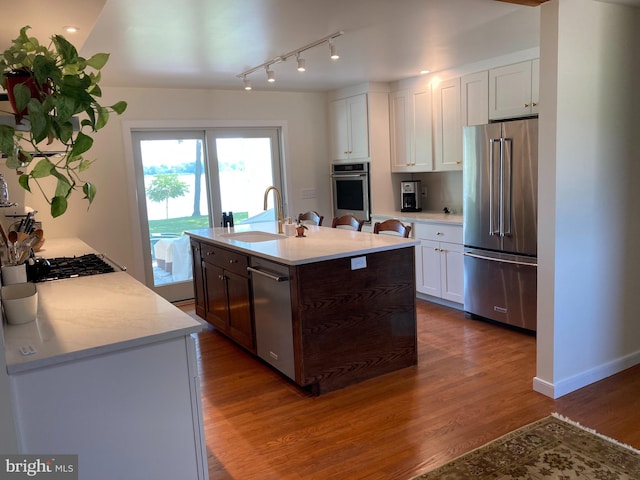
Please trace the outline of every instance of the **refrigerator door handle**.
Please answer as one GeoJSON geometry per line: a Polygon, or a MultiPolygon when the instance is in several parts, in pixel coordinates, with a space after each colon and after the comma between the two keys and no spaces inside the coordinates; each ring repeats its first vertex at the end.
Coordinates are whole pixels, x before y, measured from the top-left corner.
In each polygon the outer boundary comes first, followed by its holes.
{"type": "MultiPolygon", "coordinates": [[[[500,233],[500,229],[496,230],[494,224],[495,210],[494,199],[495,195],[494,188],[494,182],[495,174],[494,170],[495,160],[494,155],[496,144],[496,142],[501,142],[502,139],[497,139],[491,138],[489,141],[489,235],[492,236],[500,233]]],[[[502,154],[502,149],[500,146],[500,157],[502,154]]]]}
{"type": "Polygon", "coordinates": [[[502,173],[503,177],[503,184],[501,190],[501,203],[502,207],[501,216],[501,231],[500,235],[503,237],[512,235],[512,202],[513,198],[512,193],[512,176],[513,154],[513,138],[503,138],[502,141],[503,149],[502,153],[503,157],[502,173]]]}
{"type": "Polygon", "coordinates": [[[463,256],[467,256],[483,260],[493,261],[494,262],[512,264],[522,266],[526,266],[537,267],[537,262],[523,262],[512,260],[495,258],[476,254],[468,252],[464,252],[463,256]]]}
{"type": "Polygon", "coordinates": [[[499,169],[499,209],[498,207],[499,215],[499,236],[504,238],[504,148],[505,144],[504,142],[505,138],[500,138],[500,146],[499,169]]]}

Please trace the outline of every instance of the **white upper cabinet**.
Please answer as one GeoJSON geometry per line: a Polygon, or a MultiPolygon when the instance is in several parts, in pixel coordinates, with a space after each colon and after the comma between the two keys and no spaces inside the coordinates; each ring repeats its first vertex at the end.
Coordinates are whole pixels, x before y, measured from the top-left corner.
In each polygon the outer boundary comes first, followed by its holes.
{"type": "Polygon", "coordinates": [[[462,133],[461,110],[461,81],[459,77],[443,81],[432,87],[433,94],[434,150],[434,156],[435,170],[462,170],[462,133]]]}
{"type": "Polygon", "coordinates": [[[360,94],[354,96],[330,102],[329,108],[332,154],[332,160],[361,160],[369,158],[368,111],[366,94],[360,94]]]}
{"type": "Polygon", "coordinates": [[[461,78],[461,92],[462,122],[462,126],[481,125],[489,123],[489,71],[483,71],[475,73],[466,75],[461,78]]]}
{"type": "Polygon", "coordinates": [[[536,59],[493,69],[489,71],[489,115],[491,120],[522,117],[538,114],[538,92],[539,70],[539,60],[536,59]]]}
{"type": "Polygon", "coordinates": [[[433,170],[432,138],[432,120],[431,89],[428,86],[395,92],[390,95],[390,118],[391,164],[392,172],[425,172],[433,170]]]}

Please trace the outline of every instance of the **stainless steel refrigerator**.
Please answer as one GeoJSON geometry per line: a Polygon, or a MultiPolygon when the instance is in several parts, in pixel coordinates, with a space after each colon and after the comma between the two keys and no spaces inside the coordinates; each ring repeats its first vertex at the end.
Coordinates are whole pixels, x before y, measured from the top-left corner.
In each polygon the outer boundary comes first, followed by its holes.
{"type": "Polygon", "coordinates": [[[464,158],[463,186],[464,250],[464,309],[468,314],[534,331],[536,330],[537,270],[537,188],[538,118],[534,118],[464,128],[463,154],[464,158]]]}

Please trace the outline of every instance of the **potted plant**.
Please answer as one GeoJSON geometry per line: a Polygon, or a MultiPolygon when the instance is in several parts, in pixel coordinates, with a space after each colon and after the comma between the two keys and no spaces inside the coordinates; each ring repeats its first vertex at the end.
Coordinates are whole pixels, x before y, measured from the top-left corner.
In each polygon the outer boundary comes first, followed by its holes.
{"type": "Polygon", "coordinates": [[[81,179],[81,173],[87,170],[93,161],[84,157],[93,144],[92,134],[104,127],[108,122],[110,113],[122,114],[127,106],[126,102],[120,101],[110,106],[102,106],[98,101],[102,93],[100,88],[101,70],[108,60],[110,54],[98,53],[87,59],[79,56],[76,48],[61,35],[52,35],[49,46],[42,45],[36,38],[28,36],[27,31],[30,27],[26,26],[20,30],[20,34],[0,56],[0,85],[6,90],[13,108],[15,117],[15,125],[0,125],[0,152],[6,156],[6,165],[19,173],[19,184],[29,192],[34,182],[50,204],[53,218],[61,215],[67,210],[67,200],[73,191],[81,188],[90,205],[96,194],[95,184],[81,179]],[[55,191],[51,194],[46,193],[38,180],[52,176],[56,179],[55,191]],[[51,145],[55,140],[61,146],[59,155],[48,154],[42,145],[51,145]]]}
{"type": "Polygon", "coordinates": [[[305,230],[308,230],[308,227],[303,223],[299,221],[296,226],[296,229],[297,237],[302,237],[306,236],[304,234],[305,230]]]}

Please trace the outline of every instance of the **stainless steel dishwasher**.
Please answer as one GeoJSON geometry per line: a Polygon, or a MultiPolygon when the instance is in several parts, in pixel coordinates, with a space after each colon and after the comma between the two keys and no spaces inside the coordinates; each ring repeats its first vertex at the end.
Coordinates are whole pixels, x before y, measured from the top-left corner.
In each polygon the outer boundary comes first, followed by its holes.
{"type": "Polygon", "coordinates": [[[292,321],[291,301],[289,275],[289,267],[259,258],[251,257],[251,266],[247,267],[252,276],[255,331],[258,356],[276,368],[291,379],[295,380],[295,372],[292,321]]]}

